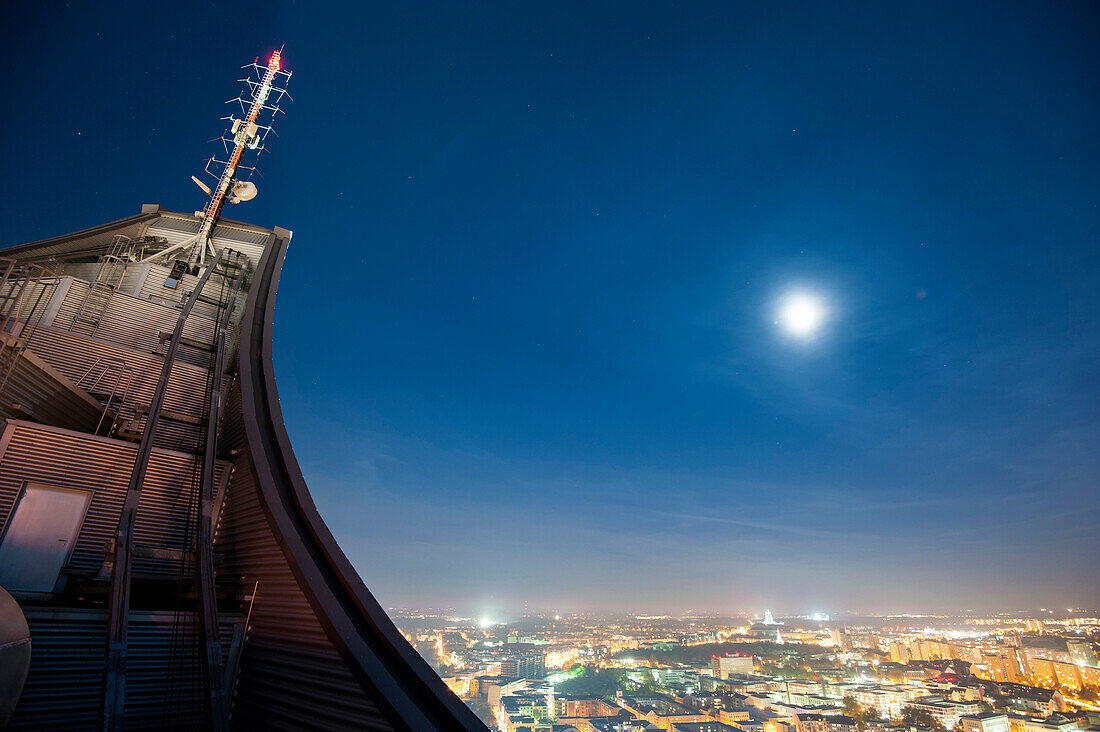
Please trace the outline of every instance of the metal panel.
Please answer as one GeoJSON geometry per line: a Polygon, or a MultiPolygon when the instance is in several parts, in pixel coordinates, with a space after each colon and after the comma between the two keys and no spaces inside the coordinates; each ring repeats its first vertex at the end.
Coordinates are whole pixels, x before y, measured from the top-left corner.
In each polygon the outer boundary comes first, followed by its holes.
{"type": "MultiPolygon", "coordinates": [[[[214,228],[212,235],[212,243],[215,249],[229,247],[245,253],[255,267],[262,255],[263,247],[271,232],[262,228],[227,222],[223,219],[214,228]]],[[[182,242],[199,231],[200,223],[195,217],[179,218],[164,214],[151,225],[148,234],[163,237],[172,245],[182,242]]]]}
{"type": "MultiPolygon", "coordinates": [[[[119,292],[114,294],[106,308],[94,333],[94,337],[148,352],[154,352],[160,343],[159,334],[172,332],[179,315],[179,309],[155,303],[119,292]]],[[[70,286],[52,325],[57,329],[71,330],[80,307],[91,287],[87,283],[77,280],[70,286]]],[[[212,342],[214,321],[207,318],[196,318],[188,321],[183,334],[185,339],[206,343],[212,342]]]]}
{"type": "Polygon", "coordinates": [[[89,262],[87,263],[68,263],[61,268],[60,274],[73,277],[86,282],[91,282],[95,280],[102,266],[99,262],[89,262]]]}
{"type": "MultiPolygon", "coordinates": [[[[24,482],[35,482],[92,491],[92,500],[66,570],[70,573],[91,576],[100,572],[106,557],[105,548],[114,534],[137,449],[133,444],[28,422],[10,420],[8,445],[0,461],[0,516],[6,524],[11,505],[24,482]]],[[[157,448],[153,450],[142,496],[141,507],[135,527],[135,541],[139,546],[179,553],[184,551],[185,522],[192,511],[200,467],[197,456],[157,448]]],[[[141,557],[135,560],[134,576],[167,579],[178,577],[180,563],[178,558],[141,557]]],[[[217,472],[220,481],[230,464],[220,460],[217,472]]]]}
{"type": "MultiPolygon", "coordinates": [[[[37,325],[59,283],[61,278],[49,277],[44,277],[37,281],[26,283],[22,293],[19,297],[20,302],[15,308],[17,312],[14,319],[23,323],[28,326],[37,325]]],[[[11,294],[12,290],[17,288],[17,281],[9,280],[0,285],[0,298],[5,298],[11,294]]]]}
{"type": "Polygon", "coordinates": [[[200,230],[201,222],[194,216],[175,216],[168,214],[159,217],[150,224],[148,233],[160,236],[174,233],[183,234],[181,240],[190,235],[194,235],[200,230]]]}
{"type": "Polygon", "coordinates": [[[52,593],[77,537],[91,496],[88,492],[29,482],[24,487],[15,511],[5,527],[0,546],[0,586],[7,590],[52,593]]]}
{"type": "Polygon", "coordinates": [[[364,693],[322,628],[272,534],[259,499],[247,456],[241,455],[236,462],[237,468],[218,526],[214,546],[226,559],[218,574],[228,591],[240,594],[257,589],[233,697],[231,719],[235,729],[391,729],[384,716],[364,693]]]}
{"type": "MultiPolygon", "coordinates": [[[[168,302],[178,305],[182,300],[183,294],[192,291],[198,283],[198,277],[188,274],[183,276],[176,289],[165,288],[163,284],[171,272],[170,268],[147,262],[147,271],[137,296],[155,303],[168,302]]],[[[200,302],[194,306],[193,316],[205,318],[214,322],[220,317],[221,308],[210,303],[200,302]]],[[[210,285],[205,295],[226,301],[231,295],[229,286],[221,287],[215,283],[210,285]]],[[[239,310],[243,303],[247,294],[247,287],[235,297],[234,309],[239,310]]]]}
{"type": "MultiPolygon", "coordinates": [[[[12,730],[94,729],[98,712],[103,668],[106,614],[102,609],[80,608],[59,609],[33,606],[24,608],[32,638],[33,652],[28,678],[10,726],[12,730]]],[[[200,725],[202,720],[198,689],[188,672],[196,657],[196,649],[189,633],[179,631],[194,626],[192,613],[155,612],[132,612],[130,622],[133,642],[133,664],[137,670],[128,688],[126,728],[133,729],[176,727],[186,729],[200,725]]],[[[219,625],[224,647],[229,648],[235,626],[243,622],[239,615],[224,615],[219,625]]]]}
{"type": "MultiPolygon", "coordinates": [[[[122,361],[135,371],[129,397],[147,405],[151,401],[163,360],[163,356],[138,351],[77,334],[58,331],[52,328],[40,327],[29,339],[30,347],[35,354],[75,384],[88,387],[93,376],[86,375],[96,362],[122,361]]],[[[206,380],[206,370],[191,364],[177,362],[173,368],[164,406],[165,410],[188,417],[196,422],[202,417],[203,403],[203,390],[206,380]]]]}
{"type": "Polygon", "coordinates": [[[104,407],[31,350],[18,348],[16,338],[0,332],[0,416],[16,418],[28,417],[36,421],[93,432],[103,415],[104,407]]]}

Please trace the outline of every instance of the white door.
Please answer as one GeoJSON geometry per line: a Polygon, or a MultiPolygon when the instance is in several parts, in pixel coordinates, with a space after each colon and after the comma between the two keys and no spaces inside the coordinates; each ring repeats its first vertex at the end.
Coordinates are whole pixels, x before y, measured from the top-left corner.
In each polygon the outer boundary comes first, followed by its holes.
{"type": "Polygon", "coordinates": [[[0,542],[0,585],[9,591],[52,592],[61,570],[75,545],[81,525],[91,497],[90,492],[29,483],[16,506],[15,511],[0,542]]]}

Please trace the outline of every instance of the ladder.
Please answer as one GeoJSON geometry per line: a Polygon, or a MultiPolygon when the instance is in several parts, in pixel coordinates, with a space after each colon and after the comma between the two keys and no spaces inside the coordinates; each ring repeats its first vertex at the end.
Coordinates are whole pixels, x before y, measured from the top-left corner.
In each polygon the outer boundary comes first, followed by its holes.
{"type": "Polygon", "coordinates": [[[93,336],[113,296],[121,284],[127,264],[130,260],[135,244],[133,240],[122,235],[116,235],[114,241],[108,251],[99,258],[100,267],[95,280],[90,287],[74,318],[72,331],[93,336]]]}

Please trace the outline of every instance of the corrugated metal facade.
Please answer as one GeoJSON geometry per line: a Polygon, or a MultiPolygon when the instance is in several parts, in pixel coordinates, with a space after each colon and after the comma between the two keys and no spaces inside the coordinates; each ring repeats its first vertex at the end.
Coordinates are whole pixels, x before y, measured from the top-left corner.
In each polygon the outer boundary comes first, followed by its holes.
{"type": "MultiPolygon", "coordinates": [[[[67,565],[65,573],[94,576],[102,569],[106,555],[105,548],[115,531],[137,448],[131,443],[29,422],[9,420],[0,439],[5,448],[0,458],[0,531],[9,518],[12,506],[27,481],[92,492],[92,497],[84,523],[67,565]]],[[[193,505],[197,482],[198,458],[193,455],[162,449],[154,449],[141,499],[141,508],[135,529],[135,542],[141,546],[179,552],[184,550],[185,523],[193,505]]],[[[135,561],[135,576],[175,579],[179,571],[179,561],[170,559],[155,560],[138,557],[135,561]]],[[[218,478],[225,481],[230,464],[223,461],[218,466],[218,478]]]]}
{"type": "Polygon", "coordinates": [[[21,261],[62,262],[78,257],[93,257],[108,249],[118,236],[134,239],[141,237],[149,222],[158,218],[159,214],[150,211],[82,231],[7,248],[4,254],[17,258],[21,261]]]}
{"type": "MultiPolygon", "coordinates": [[[[179,309],[158,304],[122,293],[115,293],[108,304],[93,334],[97,338],[147,352],[154,352],[161,343],[160,333],[171,333],[179,316],[179,309]]],[[[73,330],[74,322],[90,286],[82,281],[74,281],[68,289],[53,322],[54,329],[69,331],[73,330]]],[[[184,331],[184,338],[208,344],[212,342],[215,322],[207,317],[197,317],[188,321],[184,331]]]]}
{"type": "Polygon", "coordinates": [[[257,271],[242,324],[239,356],[243,423],[249,461],[256,479],[257,493],[273,535],[321,625],[367,696],[396,728],[485,730],[484,725],[446,686],[404,638],[363,583],[318,514],[303,479],[283,423],[272,363],[272,334],[276,289],[290,234],[276,228],[257,271]]]}
{"type": "MultiPolygon", "coordinates": [[[[28,340],[29,348],[41,358],[78,385],[88,385],[99,371],[89,374],[89,370],[98,362],[102,364],[123,362],[135,371],[130,393],[134,398],[147,404],[151,399],[163,360],[161,356],[111,344],[99,339],[59,331],[41,326],[28,340]]],[[[203,404],[202,390],[206,377],[205,370],[191,364],[177,362],[173,366],[164,408],[197,419],[201,417],[203,404]]]]}
{"type": "MultiPolygon", "coordinates": [[[[290,233],[223,221],[214,229],[213,245],[245,253],[257,270],[241,293],[230,328],[223,408],[217,453],[233,461],[217,461],[214,524],[215,587],[223,655],[236,660],[225,665],[231,725],[237,729],[485,729],[406,642],[354,572],[313,507],[284,430],[270,360],[274,294],[290,233]],[[247,615],[249,627],[230,642],[234,622],[247,615]]],[[[131,263],[91,325],[73,328],[99,270],[96,260],[120,234],[178,244],[200,228],[194,217],[147,207],[142,215],[75,234],[9,249],[7,255],[45,263],[65,276],[50,282],[50,299],[38,328],[25,331],[27,350],[74,385],[105,397],[91,386],[97,364],[122,363],[133,375],[124,413],[152,401],[162,387],[164,399],[134,523],[131,578],[162,593],[159,608],[174,595],[177,609],[188,610],[192,552],[203,449],[200,442],[211,367],[209,348],[232,274],[204,290],[186,323],[167,381],[159,387],[165,357],[158,349],[179,320],[181,298],[196,287],[196,278],[187,274],[175,289],[163,287],[169,269],[157,263],[131,263]]],[[[34,646],[31,675],[13,723],[18,728],[88,728],[103,704],[103,679],[113,679],[105,647],[109,619],[125,646],[124,728],[158,728],[172,718],[179,727],[197,726],[215,703],[204,696],[201,654],[195,653],[196,620],[188,613],[150,612],[114,602],[115,580],[110,608],[129,607],[129,633],[102,609],[103,594],[65,600],[101,607],[58,607],[59,597],[41,606],[25,600],[34,646]],[[167,694],[169,668],[163,658],[175,655],[179,694],[167,694]]],[[[112,548],[139,449],[133,442],[11,418],[0,433],[0,531],[28,482],[88,491],[93,496],[64,573],[84,589],[102,587],[104,578],[127,576],[113,571],[112,548]]]]}
{"type": "MultiPolygon", "coordinates": [[[[163,357],[108,343],[100,339],[39,327],[28,340],[30,349],[78,386],[90,389],[93,382],[99,377],[101,390],[115,382],[117,364],[124,364],[131,369],[132,376],[126,377],[119,385],[127,387],[126,400],[121,409],[122,417],[131,418],[137,405],[148,407],[155,391],[163,357]]],[[[205,369],[176,360],[166,392],[164,411],[167,416],[154,444],[159,446],[190,451],[197,445],[204,405],[204,393],[207,376],[205,369]]],[[[139,419],[136,424],[139,429],[144,425],[144,419],[139,419]]]]}
{"type": "Polygon", "coordinates": [[[303,592],[269,526],[258,495],[248,455],[242,453],[235,462],[234,479],[223,508],[215,540],[215,549],[227,558],[219,573],[229,592],[246,593],[256,589],[249,630],[232,699],[231,720],[241,729],[392,729],[375,705],[370,702],[327,636],[303,592]],[[306,698],[311,714],[304,720],[300,710],[306,698]]]}
{"type": "MultiPolygon", "coordinates": [[[[13,730],[95,730],[101,694],[106,624],[105,610],[90,608],[52,608],[31,606],[24,609],[33,642],[31,666],[20,701],[9,727],[13,730]]],[[[132,614],[133,664],[142,671],[129,690],[134,702],[127,706],[126,725],[127,729],[194,729],[202,723],[201,691],[191,670],[197,661],[197,650],[193,636],[179,637],[176,628],[194,625],[193,613],[136,611],[132,614]]],[[[227,614],[220,617],[220,630],[227,655],[232,645],[235,629],[244,622],[240,616],[227,614]]]]}
{"type": "Polygon", "coordinates": [[[14,418],[29,417],[35,420],[90,432],[95,431],[104,414],[104,407],[33,352],[19,348],[14,337],[0,333],[0,381],[3,391],[3,398],[0,402],[0,416],[14,418]]]}

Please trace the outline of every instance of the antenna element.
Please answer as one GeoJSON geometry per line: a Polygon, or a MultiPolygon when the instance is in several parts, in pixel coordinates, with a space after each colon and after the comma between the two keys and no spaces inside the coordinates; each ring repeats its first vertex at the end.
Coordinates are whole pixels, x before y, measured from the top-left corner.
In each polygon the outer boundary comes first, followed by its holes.
{"type": "Polygon", "coordinates": [[[283,111],[279,105],[286,93],[286,86],[293,72],[281,70],[281,49],[272,53],[265,66],[258,60],[241,68],[252,70],[250,74],[240,81],[245,87],[242,94],[226,103],[240,105],[243,118],[237,118],[232,115],[222,118],[228,122],[228,128],[220,137],[227,158],[220,160],[215,155],[208,159],[204,172],[217,181],[212,187],[193,175],[192,179],[210,198],[201,211],[195,211],[202,223],[197,234],[177,244],[151,255],[142,261],[150,261],[176,252],[187,253],[188,264],[204,265],[207,253],[216,254],[210,237],[226,202],[234,204],[250,200],[257,195],[257,186],[248,179],[256,169],[255,159],[265,149],[264,142],[271,132],[275,116],[283,111]]]}

